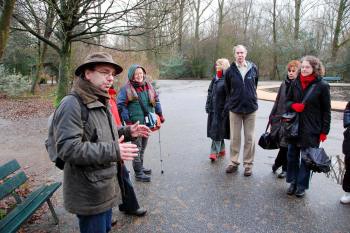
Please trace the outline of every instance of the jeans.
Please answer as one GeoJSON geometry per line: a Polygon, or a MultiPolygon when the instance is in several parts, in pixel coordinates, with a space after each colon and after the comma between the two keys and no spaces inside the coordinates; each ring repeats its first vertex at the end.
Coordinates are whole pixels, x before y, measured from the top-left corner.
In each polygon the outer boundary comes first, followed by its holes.
{"type": "Polygon", "coordinates": [[[288,146],[287,159],[287,175],[286,179],[287,183],[291,183],[296,185],[298,187],[296,188],[304,189],[308,189],[309,187],[310,174],[310,170],[306,168],[306,166],[303,160],[301,160],[300,151],[301,148],[293,144],[289,144],[288,146]]]}
{"type": "Polygon", "coordinates": [[[77,215],[77,216],[79,220],[79,224],[80,232],[83,233],[106,233],[110,231],[111,230],[112,216],[112,209],[110,209],[105,212],[99,214],[93,215],[77,215]]]}
{"type": "Polygon", "coordinates": [[[225,151],[225,143],[223,139],[221,140],[216,140],[218,141],[212,140],[211,150],[211,154],[217,154],[222,151],[225,151]]]}

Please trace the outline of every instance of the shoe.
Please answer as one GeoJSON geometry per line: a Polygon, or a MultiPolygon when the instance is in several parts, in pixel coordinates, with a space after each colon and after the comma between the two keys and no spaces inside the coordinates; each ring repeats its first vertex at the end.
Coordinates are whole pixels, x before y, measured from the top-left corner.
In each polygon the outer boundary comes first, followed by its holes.
{"type": "Polygon", "coordinates": [[[341,197],[340,202],[343,204],[350,204],[350,192],[345,192],[345,194],[341,197]]]}
{"type": "Polygon", "coordinates": [[[225,155],[225,150],[221,151],[220,151],[218,155],[220,157],[226,156],[225,155]]]}
{"type": "Polygon", "coordinates": [[[305,195],[305,189],[301,188],[298,188],[298,186],[295,193],[296,197],[301,198],[305,195]]]}
{"type": "Polygon", "coordinates": [[[131,211],[127,210],[121,212],[123,212],[128,215],[132,215],[140,217],[144,216],[147,212],[147,210],[146,209],[139,207],[141,208],[136,209],[138,210],[131,211]]]}
{"type": "Polygon", "coordinates": [[[278,175],[277,177],[281,179],[285,178],[287,173],[285,172],[287,171],[283,171],[279,174],[278,175]]]}
{"type": "Polygon", "coordinates": [[[277,172],[278,167],[274,164],[272,166],[272,171],[275,175],[276,170],[277,172]]]}
{"type": "Polygon", "coordinates": [[[292,183],[291,182],[289,189],[288,187],[287,194],[289,195],[293,195],[295,193],[296,189],[296,185],[292,183]]]}
{"type": "Polygon", "coordinates": [[[252,168],[250,167],[246,167],[244,172],[244,176],[246,176],[247,177],[252,175],[252,168]]]}
{"type": "Polygon", "coordinates": [[[142,171],[140,172],[135,173],[135,177],[136,181],[146,182],[150,182],[151,181],[151,177],[147,175],[142,171]]]}
{"type": "Polygon", "coordinates": [[[228,165],[226,169],[226,173],[233,173],[237,171],[238,170],[238,166],[236,165],[230,165],[232,164],[228,165]]]}
{"type": "Polygon", "coordinates": [[[210,153],[209,158],[211,161],[212,162],[216,161],[217,159],[217,155],[215,154],[211,154],[210,153]]]}
{"type": "Polygon", "coordinates": [[[152,169],[144,168],[143,166],[142,171],[145,173],[143,174],[150,175],[152,174],[152,169]]]}

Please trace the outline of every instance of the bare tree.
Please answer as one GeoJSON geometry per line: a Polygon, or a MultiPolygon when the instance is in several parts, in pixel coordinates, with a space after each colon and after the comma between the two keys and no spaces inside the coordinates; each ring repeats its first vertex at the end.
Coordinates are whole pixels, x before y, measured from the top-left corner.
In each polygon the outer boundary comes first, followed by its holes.
{"type": "Polygon", "coordinates": [[[341,33],[347,24],[349,23],[346,17],[347,13],[349,13],[350,7],[350,2],[347,0],[339,0],[339,4],[338,6],[336,24],[334,30],[334,34],[332,44],[332,51],[331,56],[333,60],[335,60],[338,52],[339,48],[345,44],[350,41],[350,37],[348,34],[341,42],[340,39],[341,33]]]}
{"type": "Polygon", "coordinates": [[[298,40],[299,38],[300,22],[300,12],[301,8],[302,0],[294,0],[295,4],[295,9],[294,26],[294,40],[298,40]]]}
{"type": "Polygon", "coordinates": [[[16,0],[3,0],[5,1],[1,1],[1,8],[0,27],[0,58],[2,58],[3,53],[6,46],[7,41],[9,34],[10,24],[12,12],[13,12],[16,0]]]}
{"type": "MultiPolygon", "coordinates": [[[[58,1],[54,0],[44,0],[40,1],[48,8],[51,7],[54,11],[55,17],[52,36],[48,39],[44,35],[33,29],[36,26],[31,23],[36,16],[32,14],[26,5],[25,0],[21,0],[21,9],[12,16],[22,25],[23,29],[29,32],[55,50],[59,55],[60,60],[58,84],[56,102],[57,103],[66,95],[69,89],[71,61],[71,53],[72,43],[81,41],[88,44],[99,45],[97,38],[106,35],[134,37],[143,35],[153,30],[160,25],[156,25],[150,28],[141,22],[136,20],[139,12],[144,9],[150,4],[157,0],[116,1],[102,0],[62,0],[58,1]],[[98,11],[103,8],[102,12],[98,11]]],[[[125,51],[124,49],[115,45],[111,46],[105,44],[100,46],[111,48],[116,50],[125,51]]],[[[161,19],[162,14],[167,14],[159,11],[158,17],[161,19]]]]}

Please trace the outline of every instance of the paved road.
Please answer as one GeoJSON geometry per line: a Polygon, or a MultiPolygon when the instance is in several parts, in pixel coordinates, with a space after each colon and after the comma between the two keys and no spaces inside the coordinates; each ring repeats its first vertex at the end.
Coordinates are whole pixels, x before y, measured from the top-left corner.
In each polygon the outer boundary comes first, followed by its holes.
{"type": "MultiPolygon", "coordinates": [[[[204,108],[209,81],[159,81],[161,101],[166,122],[160,132],[164,174],[160,172],[159,142],[158,133],[154,133],[151,138],[145,156],[145,166],[153,168],[152,182],[148,184],[135,182],[135,187],[141,204],[149,210],[148,216],[141,218],[125,216],[117,211],[118,225],[113,228],[113,232],[192,232],[239,232],[243,233],[258,232],[350,232],[350,206],[339,205],[339,199],[342,194],[341,186],[322,175],[316,174],[312,177],[311,186],[304,199],[289,196],[285,193],[288,186],[284,180],[277,179],[271,171],[271,166],[277,151],[266,151],[257,146],[255,164],[252,177],[243,177],[243,167],[235,174],[225,174],[225,168],[228,162],[228,156],[212,164],[208,158],[210,141],[206,136],[206,116],[204,108]]],[[[341,154],[342,127],[341,114],[332,113],[332,127],[330,135],[324,146],[330,155],[341,154]]],[[[272,102],[260,101],[257,117],[256,138],[257,140],[267,124],[267,117],[272,107],[272,102]]],[[[77,228],[75,217],[62,210],[58,212],[65,223],[59,227],[61,232],[75,232],[77,228]]],[[[229,153],[229,141],[226,141],[226,152],[229,153]]]]}

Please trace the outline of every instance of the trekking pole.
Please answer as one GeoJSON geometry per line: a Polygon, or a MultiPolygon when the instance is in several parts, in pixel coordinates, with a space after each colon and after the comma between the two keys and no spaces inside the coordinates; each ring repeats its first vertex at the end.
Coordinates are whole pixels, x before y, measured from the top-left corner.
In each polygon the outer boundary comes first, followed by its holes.
{"type": "Polygon", "coordinates": [[[159,144],[159,152],[160,160],[161,170],[161,174],[165,173],[164,172],[163,167],[162,152],[161,147],[161,142],[160,129],[158,130],[159,138],[159,142],[158,140],[159,144]]]}

